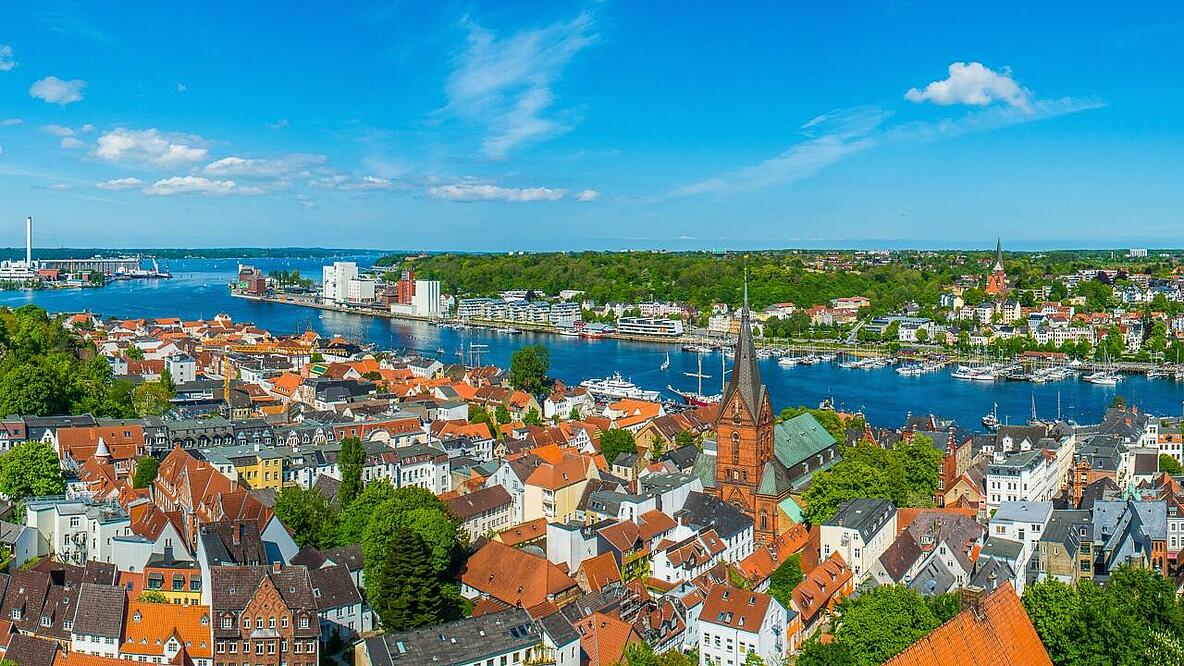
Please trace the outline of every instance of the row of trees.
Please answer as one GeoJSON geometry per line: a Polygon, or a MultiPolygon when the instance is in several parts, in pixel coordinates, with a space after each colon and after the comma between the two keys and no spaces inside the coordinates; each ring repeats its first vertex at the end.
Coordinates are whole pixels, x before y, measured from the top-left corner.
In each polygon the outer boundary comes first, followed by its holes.
{"type": "Polygon", "coordinates": [[[1184,605],[1176,595],[1173,581],[1152,571],[1122,566],[1101,587],[1087,580],[1073,585],[1051,578],[1026,587],[1022,598],[1023,604],[1053,662],[1063,666],[1102,664],[1128,665],[1145,664],[1184,665],[1184,605]]]}
{"type": "Polygon", "coordinates": [[[461,615],[462,601],[454,581],[464,543],[456,523],[441,500],[426,489],[411,487],[396,488],[386,479],[363,485],[361,475],[365,452],[361,441],[351,437],[343,440],[337,463],[342,477],[335,504],[317,490],[294,487],[284,489],[277,498],[274,511],[281,522],[291,530],[298,545],[323,549],[338,545],[361,544],[364,557],[364,583],[367,599],[387,630],[396,631],[425,626],[457,618],[461,615]]]}
{"type": "Polygon", "coordinates": [[[886,310],[912,300],[920,302],[936,302],[942,284],[952,281],[956,274],[950,264],[932,260],[921,270],[906,265],[876,266],[856,270],[819,273],[806,270],[800,256],[789,252],[773,251],[719,255],[703,252],[669,253],[621,253],[599,252],[502,255],[440,254],[414,260],[413,265],[402,265],[403,256],[380,258],[379,264],[414,269],[419,277],[441,280],[450,293],[484,295],[526,284],[552,295],[564,289],[580,289],[593,301],[634,303],[651,298],[690,303],[703,308],[720,301],[736,305],[742,301],[745,265],[748,270],[751,302],[755,308],[789,300],[803,307],[825,303],[840,296],[865,295],[886,310]]]}

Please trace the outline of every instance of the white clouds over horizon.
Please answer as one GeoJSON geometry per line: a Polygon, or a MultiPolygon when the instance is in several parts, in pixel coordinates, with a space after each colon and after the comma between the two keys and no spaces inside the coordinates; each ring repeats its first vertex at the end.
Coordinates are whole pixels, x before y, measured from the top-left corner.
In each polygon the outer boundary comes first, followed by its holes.
{"type": "Polygon", "coordinates": [[[562,200],[567,194],[567,190],[559,188],[536,187],[526,188],[508,188],[488,184],[468,183],[455,184],[431,187],[428,191],[429,195],[435,199],[466,203],[476,202],[501,201],[518,203],[562,200]]]}
{"type": "Polygon", "coordinates": [[[466,17],[463,24],[469,31],[467,46],[457,58],[445,89],[448,100],[446,111],[485,127],[485,134],[481,143],[481,152],[486,158],[501,159],[520,145],[567,131],[569,125],[548,112],[554,101],[553,85],[558,81],[567,65],[576,54],[598,40],[592,14],[585,11],[569,21],[562,21],[543,28],[525,30],[506,36],[499,36],[466,17]]]}
{"type": "Polygon", "coordinates": [[[114,191],[133,189],[143,186],[144,182],[138,178],[132,177],[120,178],[99,182],[95,186],[100,189],[114,191]]]}
{"type": "Polygon", "coordinates": [[[143,189],[144,194],[163,196],[182,194],[194,194],[220,196],[235,194],[257,195],[265,193],[261,188],[250,186],[242,186],[231,180],[216,180],[195,176],[175,176],[156,181],[143,189]]]}
{"type": "Polygon", "coordinates": [[[1030,92],[1021,86],[1012,78],[1010,68],[1003,68],[999,73],[978,62],[954,62],[948,66],[948,78],[931,82],[923,89],[911,88],[905,94],[905,99],[917,103],[930,102],[945,106],[958,104],[984,106],[997,102],[1022,110],[1030,110],[1032,98],[1030,92]]]}
{"type": "Polygon", "coordinates": [[[40,99],[49,103],[54,103],[62,106],[83,100],[83,91],[88,82],[79,79],[69,80],[63,80],[53,76],[48,76],[33,83],[29,89],[30,96],[40,99]]]}
{"type": "Polygon", "coordinates": [[[207,157],[209,151],[203,146],[206,142],[200,137],[186,134],[161,132],[157,129],[135,130],[120,127],[100,135],[94,156],[112,163],[163,168],[170,168],[201,161],[207,157]]]}
{"type": "Polygon", "coordinates": [[[324,164],[327,159],[324,154],[291,153],[272,158],[246,158],[235,156],[225,157],[210,163],[203,169],[207,175],[224,177],[275,178],[299,173],[311,167],[324,164]]]}

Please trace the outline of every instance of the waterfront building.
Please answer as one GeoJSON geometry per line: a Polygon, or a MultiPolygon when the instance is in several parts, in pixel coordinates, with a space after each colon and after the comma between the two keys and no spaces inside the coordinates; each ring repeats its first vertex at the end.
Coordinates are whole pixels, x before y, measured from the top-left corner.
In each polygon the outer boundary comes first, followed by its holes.
{"type": "Polygon", "coordinates": [[[325,303],[346,303],[349,299],[349,281],[359,277],[357,264],[353,262],[334,262],[331,266],[323,266],[322,281],[322,297],[325,303]]]}
{"type": "Polygon", "coordinates": [[[415,280],[413,290],[412,303],[414,314],[422,316],[438,316],[441,311],[441,286],[439,281],[433,280],[415,280]]]}
{"type": "Polygon", "coordinates": [[[617,330],[624,334],[671,337],[681,336],[684,331],[683,321],[675,319],[659,319],[640,317],[622,317],[617,320],[617,330]]]}

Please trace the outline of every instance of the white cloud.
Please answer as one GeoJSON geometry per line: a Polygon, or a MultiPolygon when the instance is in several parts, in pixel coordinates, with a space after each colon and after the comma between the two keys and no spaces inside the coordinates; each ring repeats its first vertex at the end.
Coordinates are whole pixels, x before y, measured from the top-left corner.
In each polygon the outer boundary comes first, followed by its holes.
{"type": "Polygon", "coordinates": [[[257,187],[241,186],[232,180],[213,180],[202,177],[192,176],[175,176],[159,180],[143,189],[144,193],[151,195],[199,194],[220,196],[234,194],[262,194],[263,190],[257,187]]]}
{"type": "Polygon", "coordinates": [[[113,179],[97,183],[96,187],[100,189],[113,191],[120,190],[134,189],[142,186],[144,182],[138,178],[132,177],[113,179]]]}
{"type": "Polygon", "coordinates": [[[56,183],[49,186],[48,189],[56,191],[62,191],[70,189],[70,186],[64,183],[56,183]]]}
{"type": "Polygon", "coordinates": [[[54,124],[41,126],[43,131],[53,136],[60,138],[60,146],[64,149],[72,149],[81,147],[86,144],[77,138],[77,134],[90,132],[94,130],[94,126],[90,124],[86,124],[77,130],[65,126],[54,124]]]}
{"type": "Polygon", "coordinates": [[[282,129],[289,127],[289,121],[286,119],[280,119],[272,123],[268,124],[269,129],[275,130],[282,129]]]}
{"type": "Polygon", "coordinates": [[[391,191],[404,189],[408,186],[403,182],[371,175],[357,176],[339,173],[330,173],[313,179],[309,182],[316,187],[349,191],[369,191],[382,190],[391,191]]]}
{"type": "Polygon", "coordinates": [[[61,125],[51,124],[43,126],[41,129],[47,133],[57,137],[70,137],[75,135],[75,130],[61,125]]]}
{"type": "Polygon", "coordinates": [[[306,208],[317,208],[318,206],[308,195],[302,194],[298,194],[296,198],[300,205],[306,208]]]}
{"type": "Polygon", "coordinates": [[[0,126],[4,126],[6,127],[19,125],[23,123],[23,120],[19,118],[8,118],[0,122],[0,126]]]}
{"type": "Polygon", "coordinates": [[[64,105],[80,101],[84,98],[82,92],[88,82],[79,79],[71,80],[63,80],[53,76],[48,76],[33,83],[29,89],[29,94],[33,97],[52,103],[64,105]]]}
{"type": "Polygon", "coordinates": [[[591,13],[583,12],[572,20],[499,38],[496,34],[466,19],[464,23],[469,30],[468,45],[457,59],[447,84],[448,110],[459,116],[483,125],[487,133],[482,143],[482,154],[492,158],[502,158],[517,146],[565,131],[569,127],[559,120],[544,115],[554,102],[552,87],[573,57],[583,49],[597,41],[591,13]]]}
{"type": "Polygon", "coordinates": [[[179,83],[176,84],[176,89],[178,93],[184,93],[188,90],[187,86],[182,83],[177,82],[179,83]]]}
{"type": "Polygon", "coordinates": [[[816,117],[802,126],[801,131],[807,138],[785,150],[779,155],[754,165],[743,167],[722,175],[677,188],[671,194],[675,196],[728,192],[792,183],[813,175],[823,168],[874,144],[876,140],[874,134],[888,118],[888,113],[877,107],[861,107],[856,109],[834,112],[816,117]]]}
{"type": "Polygon", "coordinates": [[[1026,110],[1030,109],[1032,100],[1030,92],[1015,82],[1008,67],[998,73],[978,62],[954,62],[948,66],[948,78],[931,82],[923,89],[911,88],[904,94],[907,100],[917,103],[929,101],[939,105],[950,105],[961,104],[979,106],[986,106],[999,101],[1011,107],[1026,110]]]}
{"type": "Polygon", "coordinates": [[[15,68],[18,64],[13,57],[13,48],[9,45],[0,44],[0,71],[9,71],[15,68]]]}
{"type": "Polygon", "coordinates": [[[575,199],[580,202],[593,202],[600,198],[601,193],[595,190],[587,189],[581,191],[575,195],[575,199]]]}
{"type": "Polygon", "coordinates": [[[324,164],[327,156],[319,154],[292,153],[273,158],[247,158],[232,156],[220,159],[210,163],[204,169],[205,173],[212,176],[229,177],[275,178],[299,172],[313,166],[324,164]]]}
{"type": "Polygon", "coordinates": [[[163,133],[156,129],[140,130],[132,130],[120,127],[105,133],[99,137],[94,156],[112,162],[168,168],[200,161],[207,157],[208,151],[203,146],[205,142],[201,137],[172,133],[163,133]]]}
{"type": "Polygon", "coordinates": [[[458,202],[498,201],[517,202],[555,201],[564,198],[568,192],[564,189],[559,189],[542,187],[524,188],[508,188],[485,184],[469,184],[465,183],[433,187],[429,189],[429,195],[433,198],[458,202]]]}

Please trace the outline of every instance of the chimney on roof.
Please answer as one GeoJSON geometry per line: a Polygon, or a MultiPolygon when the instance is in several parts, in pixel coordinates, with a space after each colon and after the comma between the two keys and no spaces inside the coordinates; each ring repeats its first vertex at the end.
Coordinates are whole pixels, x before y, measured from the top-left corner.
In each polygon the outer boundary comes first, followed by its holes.
{"type": "Polygon", "coordinates": [[[276,574],[280,573],[282,569],[282,562],[276,561],[272,563],[272,573],[276,574]]]}
{"type": "Polygon", "coordinates": [[[971,610],[977,620],[983,618],[983,604],[985,597],[985,590],[981,587],[972,585],[963,587],[960,591],[959,602],[959,606],[962,611],[971,610]]]}

